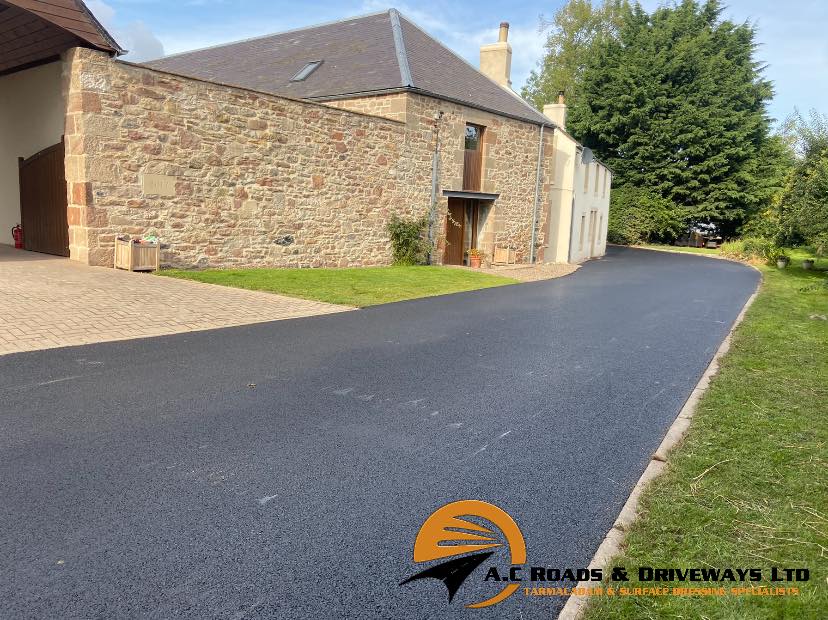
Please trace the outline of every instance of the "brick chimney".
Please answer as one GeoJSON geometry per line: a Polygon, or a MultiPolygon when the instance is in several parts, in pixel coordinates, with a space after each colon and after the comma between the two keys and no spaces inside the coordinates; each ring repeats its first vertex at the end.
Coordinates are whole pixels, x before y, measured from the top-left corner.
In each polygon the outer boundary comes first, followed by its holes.
{"type": "Polygon", "coordinates": [[[565,129],[567,111],[567,107],[565,101],[565,95],[564,91],[559,91],[557,98],[557,103],[544,105],[543,110],[543,114],[551,120],[558,126],[563,129],[565,129]]]}
{"type": "Polygon", "coordinates": [[[511,84],[510,75],[511,71],[512,49],[508,41],[509,24],[506,22],[501,22],[499,30],[499,39],[497,43],[482,46],[480,49],[480,71],[485,75],[500,85],[507,89],[511,89],[511,84]]]}

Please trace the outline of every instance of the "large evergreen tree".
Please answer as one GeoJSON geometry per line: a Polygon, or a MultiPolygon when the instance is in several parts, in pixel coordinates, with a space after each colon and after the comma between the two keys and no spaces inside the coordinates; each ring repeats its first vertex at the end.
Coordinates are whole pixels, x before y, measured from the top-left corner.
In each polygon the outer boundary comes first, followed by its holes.
{"type": "Polygon", "coordinates": [[[721,225],[729,233],[750,213],[759,210],[768,199],[760,154],[764,152],[770,125],[765,106],[772,95],[771,84],[762,77],[762,67],[755,59],[755,30],[750,24],[735,24],[721,18],[722,6],[717,0],[702,3],[686,0],[677,5],[660,7],[650,15],[637,5],[627,10],[616,35],[602,37],[593,45],[579,85],[581,94],[570,111],[568,129],[595,151],[615,171],[614,183],[648,189],[676,204],[686,222],[711,221],[721,225]]]}

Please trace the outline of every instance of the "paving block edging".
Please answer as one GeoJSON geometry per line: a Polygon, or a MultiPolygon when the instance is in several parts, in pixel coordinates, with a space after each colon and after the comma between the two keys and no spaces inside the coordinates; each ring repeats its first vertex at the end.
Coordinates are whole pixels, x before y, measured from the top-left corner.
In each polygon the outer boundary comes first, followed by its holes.
{"type": "MultiPolygon", "coordinates": [[[[733,334],[743,320],[748,310],[758,296],[764,280],[761,276],[757,288],[747,300],[699,381],[694,388],[639,479],[621,510],[612,527],[599,546],[588,567],[590,569],[605,569],[615,557],[621,554],[621,547],[628,531],[637,518],[641,496],[647,485],[664,472],[670,452],[681,442],[689,427],[694,413],[702,396],[709,387],[711,379],[718,373],[720,360],[730,349],[733,334]]],[[[585,613],[590,596],[570,595],[557,620],[581,620],[585,613]]],[[[720,256],[677,252],[672,252],[721,260],[732,260],[720,256]]],[[[581,588],[595,587],[594,582],[579,582],[576,587],[581,588]]],[[[754,266],[734,260],[734,262],[752,267],[762,275],[760,270],[754,266]]],[[[650,248],[635,248],[640,250],[663,251],[650,248]]]]}

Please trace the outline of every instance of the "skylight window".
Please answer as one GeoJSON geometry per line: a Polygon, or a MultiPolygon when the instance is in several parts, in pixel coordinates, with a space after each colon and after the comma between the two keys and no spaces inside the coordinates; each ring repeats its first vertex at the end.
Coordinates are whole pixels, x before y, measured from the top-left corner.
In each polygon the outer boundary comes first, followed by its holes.
{"type": "Polygon", "coordinates": [[[308,63],[298,72],[292,77],[290,81],[294,82],[303,81],[308,77],[321,65],[323,61],[319,60],[317,61],[312,61],[308,63]]]}

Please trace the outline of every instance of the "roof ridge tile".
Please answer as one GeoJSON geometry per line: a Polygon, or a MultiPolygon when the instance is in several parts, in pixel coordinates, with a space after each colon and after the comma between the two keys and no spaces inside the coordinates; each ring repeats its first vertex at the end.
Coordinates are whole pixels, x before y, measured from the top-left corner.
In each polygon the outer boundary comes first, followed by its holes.
{"type": "Polygon", "coordinates": [[[388,10],[394,40],[396,56],[399,66],[401,78],[401,86],[406,87],[415,87],[410,68],[400,21],[400,13],[393,8],[388,10]]]}

